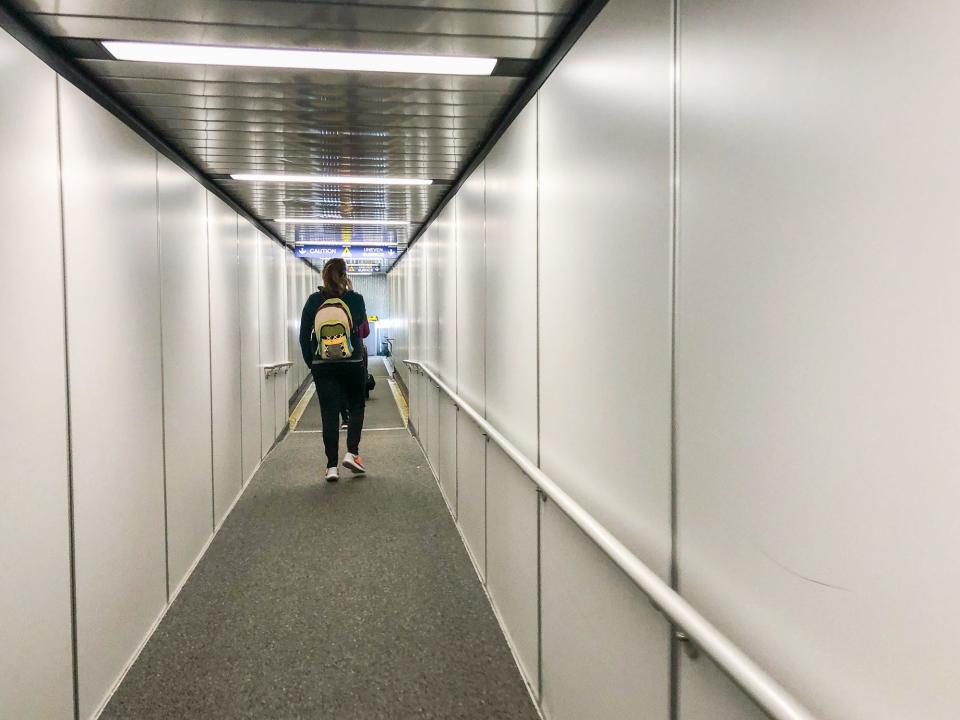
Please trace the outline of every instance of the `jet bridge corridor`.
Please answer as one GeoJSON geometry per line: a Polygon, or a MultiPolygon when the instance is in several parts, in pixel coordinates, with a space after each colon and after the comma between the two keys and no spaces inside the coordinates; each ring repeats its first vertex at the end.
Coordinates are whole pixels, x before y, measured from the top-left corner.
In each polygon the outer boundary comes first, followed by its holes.
{"type": "Polygon", "coordinates": [[[0,0],[0,720],[292,720],[504,720],[955,720],[960,716],[958,530],[960,295],[958,92],[960,2],[635,0],[0,0]],[[338,323],[325,335],[320,304],[341,300],[338,323]],[[334,338],[338,361],[317,352],[316,337],[334,338]],[[364,363],[376,386],[361,399],[364,363]]]}

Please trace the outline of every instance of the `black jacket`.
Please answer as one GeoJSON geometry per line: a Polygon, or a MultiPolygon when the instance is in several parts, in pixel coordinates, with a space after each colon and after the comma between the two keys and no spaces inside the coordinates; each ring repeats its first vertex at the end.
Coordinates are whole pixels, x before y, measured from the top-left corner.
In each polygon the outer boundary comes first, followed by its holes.
{"type": "MultiPolygon", "coordinates": [[[[310,295],[304,306],[301,319],[299,339],[303,357],[307,366],[311,368],[316,351],[316,342],[313,337],[315,316],[319,308],[327,298],[322,287],[316,292],[310,295]]],[[[351,343],[354,349],[352,359],[362,358],[362,340],[359,334],[360,325],[367,321],[365,303],[362,295],[351,290],[345,293],[341,298],[349,308],[353,321],[353,331],[351,335],[351,343]]]]}

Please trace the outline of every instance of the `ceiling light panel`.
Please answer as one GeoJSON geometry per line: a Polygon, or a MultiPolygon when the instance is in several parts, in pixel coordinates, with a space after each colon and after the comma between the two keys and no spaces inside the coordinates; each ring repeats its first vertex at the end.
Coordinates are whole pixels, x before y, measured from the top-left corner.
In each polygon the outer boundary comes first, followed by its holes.
{"type": "Polygon", "coordinates": [[[271,221],[283,225],[315,225],[346,226],[408,226],[409,222],[405,221],[391,220],[363,219],[339,218],[277,218],[271,221]]]}
{"type": "Polygon", "coordinates": [[[187,45],[182,44],[116,41],[105,40],[101,43],[116,60],[184,64],[340,71],[451,75],[491,75],[497,62],[496,58],[453,56],[281,49],[273,48],[251,48],[227,46],[187,45]]]}
{"type": "Polygon", "coordinates": [[[392,177],[360,176],[316,175],[257,173],[237,173],[230,175],[232,179],[240,181],[257,182],[306,183],[344,185],[387,185],[396,186],[400,185],[417,186],[424,186],[432,184],[432,179],[392,177]]]}

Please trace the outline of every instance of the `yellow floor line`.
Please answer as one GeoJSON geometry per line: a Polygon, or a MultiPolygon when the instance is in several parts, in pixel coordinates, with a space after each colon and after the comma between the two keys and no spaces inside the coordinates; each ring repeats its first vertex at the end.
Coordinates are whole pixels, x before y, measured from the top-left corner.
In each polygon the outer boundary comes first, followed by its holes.
{"type": "Polygon", "coordinates": [[[409,428],[409,415],[407,403],[402,394],[397,383],[388,377],[388,382],[390,387],[399,411],[405,428],[409,428]]]}
{"type": "Polygon", "coordinates": [[[291,414],[288,421],[290,430],[294,432],[302,416],[310,402],[315,392],[315,387],[311,382],[307,388],[303,395],[291,414]]]}

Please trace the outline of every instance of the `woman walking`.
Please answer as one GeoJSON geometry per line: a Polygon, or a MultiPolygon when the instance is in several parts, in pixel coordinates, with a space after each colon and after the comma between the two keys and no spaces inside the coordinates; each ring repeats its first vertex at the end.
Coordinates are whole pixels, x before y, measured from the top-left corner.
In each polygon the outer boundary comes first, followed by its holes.
{"type": "Polygon", "coordinates": [[[325,479],[329,482],[338,481],[340,414],[345,407],[348,415],[347,448],[342,464],[356,474],[366,473],[360,456],[359,447],[364,419],[366,372],[363,363],[363,339],[370,333],[363,296],[353,291],[344,260],[339,257],[326,262],[322,272],[323,286],[309,297],[303,309],[299,338],[303,356],[313,376],[320,405],[326,461],[325,479]]]}

